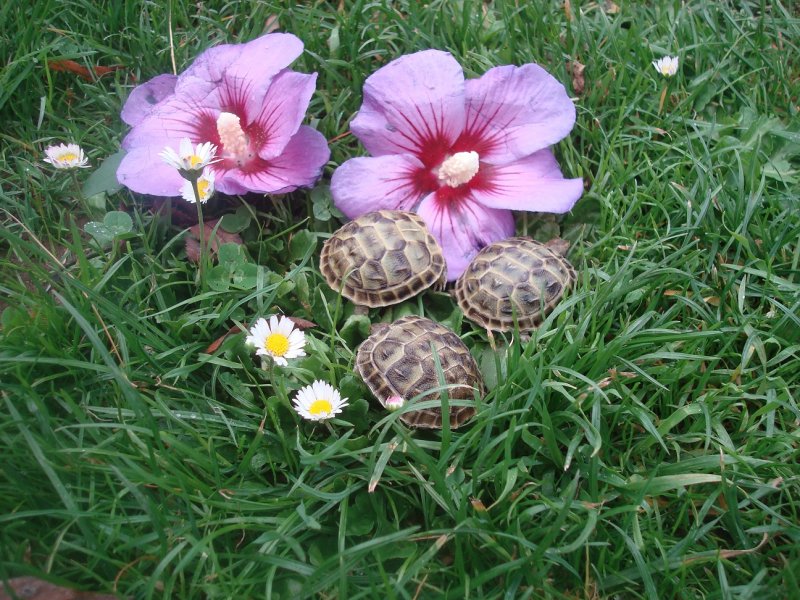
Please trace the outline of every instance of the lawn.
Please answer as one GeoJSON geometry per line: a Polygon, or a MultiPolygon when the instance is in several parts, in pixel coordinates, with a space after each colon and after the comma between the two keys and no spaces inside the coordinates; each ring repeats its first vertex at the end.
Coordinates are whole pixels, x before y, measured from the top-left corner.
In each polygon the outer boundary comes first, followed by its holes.
{"type": "Polygon", "coordinates": [[[735,0],[717,2],[505,1],[178,2],[39,0],[1,4],[0,136],[0,310],[0,580],[31,574],[65,586],[135,598],[669,598],[780,599],[797,597],[800,581],[800,14],[792,2],[735,0]],[[517,212],[517,232],[544,241],[558,235],[568,240],[577,282],[531,337],[487,332],[465,318],[447,291],[432,291],[362,316],[326,284],[319,271],[319,249],[344,220],[331,202],[331,174],[344,161],[367,153],[348,127],[361,105],[364,79],[395,58],[429,48],[449,51],[471,79],[498,65],[539,63],[564,85],[578,112],[575,127],[553,149],[566,178],[583,178],[585,192],[567,215],[517,212]],[[304,122],[326,137],[332,154],[316,187],[276,196],[217,194],[202,210],[241,238],[200,275],[185,246],[198,214],[186,200],[146,197],[114,184],[114,162],[128,128],[119,114],[134,86],[162,73],[185,70],[202,51],[219,44],[248,42],[274,29],[298,35],[306,48],[291,68],[319,75],[304,122]],[[460,429],[411,429],[379,405],[355,371],[355,352],[373,324],[409,314],[425,315],[456,330],[478,362],[487,387],[475,417],[460,429]],[[262,361],[245,342],[248,326],[275,313],[308,320],[306,355],[281,366],[262,361]],[[334,420],[313,423],[297,416],[290,403],[299,388],[319,379],[332,383],[350,403],[334,420]],[[47,145],[77,141],[87,153],[89,168],[64,172],[43,161],[47,145]],[[680,57],[674,77],[661,75],[651,63],[666,55],[680,57]]]}

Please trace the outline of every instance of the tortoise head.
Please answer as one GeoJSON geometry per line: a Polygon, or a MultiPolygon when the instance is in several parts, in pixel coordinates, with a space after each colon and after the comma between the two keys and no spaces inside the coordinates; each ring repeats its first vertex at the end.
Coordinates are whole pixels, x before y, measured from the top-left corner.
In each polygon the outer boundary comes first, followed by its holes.
{"type": "Polygon", "coordinates": [[[566,257],[567,253],[569,249],[570,245],[569,241],[562,238],[557,237],[551,239],[545,243],[545,246],[557,254],[566,257]]]}

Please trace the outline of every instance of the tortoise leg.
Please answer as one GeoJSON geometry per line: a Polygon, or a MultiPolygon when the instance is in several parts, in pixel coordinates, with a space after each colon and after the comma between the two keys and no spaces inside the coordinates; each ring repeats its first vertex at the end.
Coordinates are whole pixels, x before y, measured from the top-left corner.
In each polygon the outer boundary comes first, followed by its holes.
{"type": "Polygon", "coordinates": [[[364,305],[360,305],[356,304],[355,307],[354,314],[357,315],[362,315],[367,316],[369,313],[369,307],[368,307],[364,305]]]}

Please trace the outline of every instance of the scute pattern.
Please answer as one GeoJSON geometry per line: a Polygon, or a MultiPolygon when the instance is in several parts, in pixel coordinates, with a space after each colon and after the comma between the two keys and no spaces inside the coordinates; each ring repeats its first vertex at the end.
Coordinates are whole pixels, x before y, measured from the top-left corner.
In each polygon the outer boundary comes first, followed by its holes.
{"type": "MultiPolygon", "coordinates": [[[[440,363],[445,383],[459,386],[448,390],[448,398],[453,399],[473,399],[476,390],[482,395],[483,383],[477,364],[466,346],[454,332],[442,325],[423,317],[411,315],[399,319],[391,324],[380,324],[375,326],[372,334],[359,347],[356,358],[356,368],[373,394],[383,406],[389,397],[397,395],[408,401],[420,394],[440,387],[434,357],[431,351],[432,344],[440,363]]],[[[411,427],[442,428],[442,409],[424,409],[404,413],[400,418],[411,427]]],[[[471,418],[476,411],[472,406],[450,406],[450,428],[457,428],[471,418]]],[[[423,396],[425,401],[440,397],[438,393],[423,396]]]]}
{"type": "Polygon", "coordinates": [[[441,249],[419,216],[411,212],[382,210],[368,213],[344,225],[323,245],[320,260],[320,269],[329,286],[356,304],[372,308],[385,306],[403,301],[432,286],[444,287],[446,275],[445,261],[441,249]]]}
{"type": "Polygon", "coordinates": [[[465,316],[487,329],[502,331],[512,330],[516,320],[520,330],[530,330],[539,325],[544,317],[557,303],[576,278],[574,269],[564,256],[547,245],[528,238],[516,237],[494,243],[482,249],[476,256],[455,284],[454,295],[465,316]]]}

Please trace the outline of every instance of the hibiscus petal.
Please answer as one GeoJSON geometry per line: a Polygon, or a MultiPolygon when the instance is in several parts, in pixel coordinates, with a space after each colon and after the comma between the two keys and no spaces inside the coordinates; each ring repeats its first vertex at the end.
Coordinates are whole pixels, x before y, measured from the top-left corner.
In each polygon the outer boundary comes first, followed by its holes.
{"type": "Polygon", "coordinates": [[[563,177],[553,153],[547,148],[513,163],[501,166],[486,165],[479,184],[474,186],[471,192],[474,200],[489,208],[535,211],[539,212],[564,213],[570,210],[583,193],[583,182],[581,178],[567,179],[563,177]]]}
{"type": "Polygon", "coordinates": [[[276,194],[289,192],[303,186],[312,186],[322,174],[322,169],[329,159],[330,153],[325,137],[311,127],[301,126],[285,147],[281,155],[268,161],[261,161],[260,168],[256,170],[243,171],[239,169],[233,169],[224,172],[216,171],[217,178],[215,182],[217,190],[224,194],[241,193],[237,190],[244,189],[254,192],[276,194]]]}
{"type": "Polygon", "coordinates": [[[232,85],[237,81],[241,82],[241,91],[257,96],[262,96],[275,75],[294,61],[303,52],[303,42],[293,34],[271,33],[244,44],[225,44],[206,50],[197,57],[190,67],[181,74],[176,85],[176,92],[181,93],[191,92],[192,96],[202,95],[216,88],[226,79],[232,85]]]}
{"type": "Polygon", "coordinates": [[[480,249],[491,243],[513,236],[516,231],[512,212],[508,210],[497,210],[483,206],[467,197],[450,206],[438,200],[435,192],[426,197],[419,206],[417,212],[425,221],[432,234],[441,245],[447,265],[447,281],[453,281],[459,277],[480,249]]]}
{"type": "Polygon", "coordinates": [[[384,209],[401,210],[411,210],[420,199],[420,195],[414,183],[414,174],[424,167],[415,156],[399,154],[376,157],[359,157],[348,160],[336,169],[331,179],[331,191],[335,205],[349,218],[354,218],[367,212],[384,209]]]}
{"type": "Polygon", "coordinates": [[[180,175],[177,170],[163,161],[157,154],[163,149],[151,146],[143,146],[133,149],[124,156],[117,170],[117,178],[120,183],[135,192],[160,196],[179,196],[185,180],[180,175]]]}
{"type": "Polygon", "coordinates": [[[372,74],[364,83],[364,102],[356,117],[351,123],[351,129],[373,156],[401,153],[410,153],[421,157],[427,166],[438,164],[446,151],[462,132],[465,123],[464,84],[463,72],[457,61],[448,53],[436,50],[427,50],[398,58],[372,74]],[[436,156],[427,157],[433,152],[436,156]]]}
{"type": "Polygon", "coordinates": [[[123,140],[121,145],[123,149],[130,151],[134,148],[146,146],[157,147],[159,152],[168,145],[177,149],[181,139],[188,136],[192,142],[208,141],[198,139],[196,134],[199,122],[196,108],[179,94],[173,94],[152,108],[149,112],[139,123],[135,125],[123,140]]]}
{"type": "Polygon", "coordinates": [[[278,156],[297,131],[303,120],[316,84],[316,74],[303,74],[285,69],[274,78],[265,96],[256,103],[252,102],[248,112],[252,117],[251,121],[257,121],[267,140],[259,150],[259,157],[266,160],[278,156]]]}
{"type": "Polygon", "coordinates": [[[547,147],[563,139],[573,127],[576,116],[575,108],[562,84],[541,67],[535,64],[527,64],[520,67],[503,66],[490,69],[480,78],[467,81],[465,91],[467,102],[466,128],[463,136],[456,145],[456,150],[477,151],[483,161],[498,164],[510,162],[547,147]]]}
{"type": "Polygon", "coordinates": [[[151,112],[152,108],[174,92],[177,76],[169,74],[163,74],[155,77],[133,89],[127,99],[121,111],[121,119],[129,125],[134,126],[143,120],[151,112]]]}

